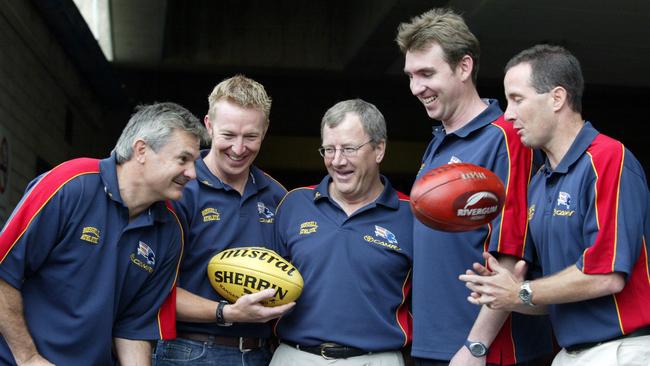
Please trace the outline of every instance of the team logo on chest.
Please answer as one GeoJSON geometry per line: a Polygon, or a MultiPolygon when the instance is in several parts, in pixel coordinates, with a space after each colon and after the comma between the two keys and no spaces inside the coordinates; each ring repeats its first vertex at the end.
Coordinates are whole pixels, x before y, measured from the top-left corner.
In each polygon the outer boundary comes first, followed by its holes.
{"type": "Polygon", "coordinates": [[[530,221],[533,219],[535,212],[535,204],[532,204],[528,209],[528,211],[527,220],[530,221]]]}
{"type": "Polygon", "coordinates": [[[316,232],[318,228],[318,225],[316,221],[306,221],[308,222],[303,222],[300,226],[299,235],[306,235],[311,234],[316,232]]]}
{"type": "Polygon", "coordinates": [[[366,235],[362,238],[367,242],[378,245],[395,250],[402,250],[398,245],[398,241],[396,237],[392,232],[385,228],[377,225],[375,226],[374,236],[370,235],[366,235]]]}
{"type": "Polygon", "coordinates": [[[451,164],[462,163],[462,160],[454,155],[452,155],[452,156],[448,162],[448,164],[451,164]]]}
{"type": "Polygon", "coordinates": [[[202,210],[201,213],[203,220],[203,222],[218,221],[220,220],[220,214],[216,208],[209,207],[202,210]]]}
{"type": "Polygon", "coordinates": [[[259,216],[259,221],[263,223],[273,223],[274,219],[274,215],[273,211],[266,207],[264,203],[262,202],[258,202],[257,205],[259,216]]]}
{"type": "Polygon", "coordinates": [[[556,207],[553,211],[553,216],[562,216],[569,217],[573,215],[576,211],[571,209],[574,205],[571,195],[569,193],[560,191],[557,198],[556,203],[556,207]]]}
{"type": "Polygon", "coordinates": [[[80,237],[80,239],[92,244],[98,244],[100,237],[100,230],[95,227],[89,226],[82,228],[82,233],[80,237]]]}
{"type": "Polygon", "coordinates": [[[150,273],[154,271],[153,267],[155,264],[155,252],[145,243],[139,240],[137,251],[137,255],[134,253],[130,254],[130,258],[131,262],[141,268],[150,273]]]}

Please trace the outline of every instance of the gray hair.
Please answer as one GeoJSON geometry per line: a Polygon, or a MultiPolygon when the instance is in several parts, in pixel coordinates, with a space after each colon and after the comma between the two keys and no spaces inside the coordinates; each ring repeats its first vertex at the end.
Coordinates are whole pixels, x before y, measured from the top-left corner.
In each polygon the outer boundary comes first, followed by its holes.
{"type": "Polygon", "coordinates": [[[380,111],[372,104],[360,99],[352,99],[339,102],[327,110],[322,119],[321,124],[321,139],[325,126],[332,128],[335,127],[343,121],[347,113],[354,113],[359,117],[364,131],[369,137],[374,145],[387,139],[387,132],[385,120],[380,111]]]}
{"type": "Polygon", "coordinates": [[[179,130],[184,131],[196,137],[201,142],[207,141],[208,135],[205,126],[189,111],[183,107],[177,104],[169,102],[138,106],[124,129],[113,150],[115,154],[117,163],[121,164],[131,159],[133,152],[133,143],[138,139],[142,139],[156,152],[169,141],[168,140],[175,130],[179,130]]]}
{"type": "Polygon", "coordinates": [[[584,81],[580,64],[576,57],[563,47],[555,45],[539,44],[522,51],[511,59],[507,64],[505,68],[505,73],[511,68],[523,63],[528,63],[531,67],[531,84],[537,93],[546,93],[558,86],[563,87],[567,92],[567,101],[572,110],[578,113],[582,113],[582,99],[584,88],[584,81]]]}

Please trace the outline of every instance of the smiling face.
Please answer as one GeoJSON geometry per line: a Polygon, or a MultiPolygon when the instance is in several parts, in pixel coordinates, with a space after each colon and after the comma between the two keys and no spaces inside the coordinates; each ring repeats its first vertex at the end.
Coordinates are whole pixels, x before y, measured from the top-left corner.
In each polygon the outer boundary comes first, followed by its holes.
{"type": "Polygon", "coordinates": [[[554,121],[553,98],[550,93],[538,93],[531,84],[531,77],[532,69],[529,63],[522,63],[508,69],[504,79],[504,85],[507,102],[507,107],[503,117],[512,123],[524,145],[534,148],[547,148],[551,141],[556,127],[554,121]]]}
{"type": "Polygon", "coordinates": [[[181,130],[174,130],[172,134],[164,145],[156,152],[147,145],[143,144],[143,154],[140,158],[143,163],[143,167],[142,178],[152,194],[154,201],[167,199],[176,200],[182,198],[182,191],[186,183],[196,178],[195,165],[195,161],[199,155],[199,141],[197,137],[181,130]]]}
{"type": "Polygon", "coordinates": [[[245,108],[227,100],[221,100],[214,105],[213,121],[206,115],[205,122],[212,139],[211,149],[205,161],[212,172],[224,182],[234,187],[239,186],[246,182],[250,167],[259,152],[266,131],[267,125],[264,113],[257,109],[245,108]]]}
{"type": "Polygon", "coordinates": [[[450,66],[445,59],[443,50],[436,42],[424,50],[410,50],[406,52],[404,71],[410,80],[410,90],[423,104],[427,113],[430,118],[444,122],[450,121],[459,111],[459,102],[462,98],[463,81],[459,73],[450,66]]]}
{"type": "Polygon", "coordinates": [[[383,158],[385,147],[384,140],[377,144],[369,143],[364,145],[356,152],[355,156],[345,156],[341,153],[340,148],[347,147],[356,147],[370,140],[369,136],[364,132],[360,119],[356,114],[348,112],[342,122],[335,127],[324,125],[322,133],[322,146],[339,149],[332,158],[324,157],[324,163],[332,179],[330,187],[330,193],[347,201],[363,201],[373,194],[373,189],[379,180],[379,164],[383,158]]]}

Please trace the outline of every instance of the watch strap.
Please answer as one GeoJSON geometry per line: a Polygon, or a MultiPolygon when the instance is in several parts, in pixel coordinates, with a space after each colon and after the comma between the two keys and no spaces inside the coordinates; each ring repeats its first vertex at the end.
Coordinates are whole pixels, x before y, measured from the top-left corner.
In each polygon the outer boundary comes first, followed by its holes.
{"type": "Polygon", "coordinates": [[[216,310],[216,324],[220,326],[230,326],[233,324],[231,323],[226,322],[223,313],[224,306],[228,304],[228,302],[223,300],[218,303],[216,310]]]}
{"type": "Polygon", "coordinates": [[[486,355],[488,351],[488,347],[484,344],[481,342],[472,341],[468,339],[467,339],[464,344],[468,349],[472,355],[472,356],[477,357],[481,357],[486,356],[486,355]]]}

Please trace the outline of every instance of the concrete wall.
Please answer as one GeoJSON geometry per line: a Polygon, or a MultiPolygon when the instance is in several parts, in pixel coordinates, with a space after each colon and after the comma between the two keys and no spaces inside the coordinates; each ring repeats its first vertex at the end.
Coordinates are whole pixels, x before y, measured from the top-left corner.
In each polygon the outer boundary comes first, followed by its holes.
{"type": "Polygon", "coordinates": [[[108,131],[108,113],[79,72],[31,2],[23,0],[18,1],[0,0],[0,192],[0,223],[4,223],[21,197],[28,182],[36,176],[38,170],[56,165],[65,160],[81,156],[102,157],[107,155],[114,138],[108,131]],[[3,138],[8,146],[3,154],[2,145],[3,138]]]}

